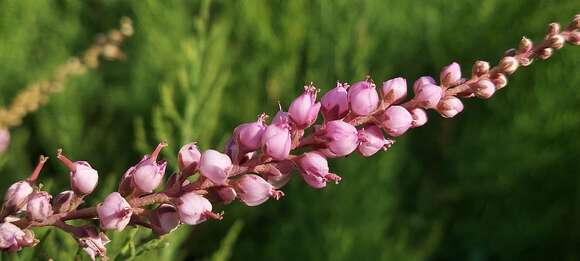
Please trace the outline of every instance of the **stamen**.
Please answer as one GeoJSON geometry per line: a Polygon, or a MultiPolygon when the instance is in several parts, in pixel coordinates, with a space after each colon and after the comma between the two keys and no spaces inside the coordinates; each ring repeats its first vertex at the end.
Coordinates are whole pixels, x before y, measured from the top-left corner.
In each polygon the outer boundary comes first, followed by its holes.
{"type": "Polygon", "coordinates": [[[151,157],[152,161],[156,161],[159,154],[162,149],[168,146],[167,142],[164,141],[164,142],[159,143],[153,152],[152,151],[151,157]]]}
{"type": "Polygon", "coordinates": [[[29,178],[28,177],[28,182],[33,184],[34,183],[35,183],[38,178],[43,167],[46,162],[49,158],[50,157],[44,157],[46,156],[42,155],[39,157],[39,161],[36,166],[33,172],[29,178]]]}

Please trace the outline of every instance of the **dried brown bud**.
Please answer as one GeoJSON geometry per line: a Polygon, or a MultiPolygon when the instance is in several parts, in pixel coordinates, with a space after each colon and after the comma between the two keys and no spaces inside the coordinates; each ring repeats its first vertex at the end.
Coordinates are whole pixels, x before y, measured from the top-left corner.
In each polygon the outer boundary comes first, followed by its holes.
{"type": "Polygon", "coordinates": [[[496,87],[498,89],[504,88],[507,84],[508,81],[506,76],[504,75],[506,74],[498,73],[491,76],[491,79],[493,83],[496,87]]]}
{"type": "Polygon", "coordinates": [[[576,45],[580,45],[580,32],[572,32],[569,37],[568,42],[571,44],[576,45]]]}
{"type": "Polygon", "coordinates": [[[482,61],[476,61],[474,65],[472,70],[472,74],[475,76],[480,76],[485,74],[489,72],[490,66],[488,62],[482,61]]]}
{"type": "Polygon", "coordinates": [[[545,48],[538,51],[538,57],[543,60],[545,60],[552,56],[553,50],[552,48],[545,48]]]}
{"type": "Polygon", "coordinates": [[[533,46],[533,45],[532,41],[528,38],[523,36],[518,47],[518,51],[521,53],[526,53],[532,50],[533,46]]]}
{"type": "Polygon", "coordinates": [[[556,23],[550,23],[548,26],[547,34],[548,36],[552,36],[560,33],[560,24],[556,23]]]}
{"type": "Polygon", "coordinates": [[[551,47],[555,49],[560,49],[564,46],[565,40],[563,36],[558,34],[559,35],[554,35],[549,38],[548,40],[551,47]]]}
{"type": "Polygon", "coordinates": [[[509,56],[507,56],[502,59],[500,63],[500,67],[503,72],[509,75],[510,74],[514,73],[517,69],[519,65],[518,60],[517,62],[516,58],[509,56]]]}
{"type": "Polygon", "coordinates": [[[509,50],[505,51],[504,56],[515,56],[517,54],[517,50],[514,48],[510,48],[512,49],[507,49],[509,50]]]}

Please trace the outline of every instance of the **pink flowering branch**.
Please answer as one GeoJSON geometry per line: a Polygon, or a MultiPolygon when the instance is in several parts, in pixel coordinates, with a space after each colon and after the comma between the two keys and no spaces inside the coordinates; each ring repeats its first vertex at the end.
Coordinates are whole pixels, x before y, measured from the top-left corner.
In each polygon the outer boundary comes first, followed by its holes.
{"type": "Polygon", "coordinates": [[[413,83],[414,98],[407,100],[407,81],[400,77],[383,82],[379,92],[371,77],[351,85],[339,83],[317,102],[318,89],[312,83],[306,86],[303,93],[292,102],[287,112],[280,110],[267,125],[267,114],[260,114],[255,122],[240,124],[234,131],[223,152],[215,150],[199,151],[195,142],[183,146],[178,153],[178,171],[169,177],[162,191],[158,191],[166,171],[167,162],[159,159],[160,151],[168,145],[163,142],[123,174],[117,191],[112,193],[96,206],[81,208],[85,197],[93,192],[98,182],[98,172],[87,161],[72,161],[59,149],[56,156],[70,171],[71,189],[58,194],[54,199],[36,184],[42,168],[48,158],[41,156],[37,166],[29,178],[16,182],[7,189],[0,217],[0,250],[15,251],[38,244],[30,228],[50,226],[58,228],[72,235],[93,260],[98,257],[106,259],[105,244],[110,241],[101,230],[122,230],[129,226],[142,226],[150,229],[159,236],[169,233],[182,224],[196,225],[210,219],[222,220],[222,214],[213,212],[213,204],[219,203],[228,204],[237,199],[247,206],[258,206],[270,198],[279,199],[285,195],[280,189],[288,182],[296,169],[307,184],[314,188],[324,188],[328,182],[340,183],[342,177],[329,171],[327,158],[344,157],[356,151],[366,157],[393,146],[395,138],[428,122],[426,110],[433,109],[446,118],[454,117],[463,110],[462,98],[490,98],[498,90],[506,86],[508,77],[521,66],[529,66],[535,58],[546,59],[566,44],[580,45],[580,15],[576,15],[571,24],[562,30],[558,24],[552,22],[543,41],[536,46],[527,38],[522,39],[517,49],[509,50],[498,65],[491,68],[487,62],[479,61],[474,64],[470,79],[462,78],[460,67],[456,62],[442,69],[438,83],[433,77],[423,76],[413,83]],[[87,220],[98,219],[100,228],[89,225],[77,226],[65,223],[70,220],[87,220]],[[319,113],[323,118],[322,124],[316,124],[319,113]]]}

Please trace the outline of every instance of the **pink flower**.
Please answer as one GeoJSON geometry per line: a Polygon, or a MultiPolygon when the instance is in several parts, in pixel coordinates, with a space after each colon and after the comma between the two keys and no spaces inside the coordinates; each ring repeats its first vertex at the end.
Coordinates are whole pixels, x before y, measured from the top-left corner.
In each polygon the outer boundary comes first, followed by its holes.
{"type": "Polygon", "coordinates": [[[402,78],[403,77],[399,77],[384,82],[381,90],[384,101],[389,104],[395,104],[399,103],[405,99],[407,92],[407,86],[406,79],[402,78]]]}
{"type": "Polygon", "coordinates": [[[49,193],[42,191],[36,192],[30,195],[28,199],[27,208],[27,213],[30,219],[36,221],[41,221],[45,220],[49,216],[53,214],[52,206],[50,202],[52,197],[49,193]]]}
{"type": "Polygon", "coordinates": [[[381,129],[375,125],[370,125],[365,127],[359,131],[359,138],[361,141],[357,148],[359,153],[365,157],[369,157],[373,155],[377,152],[382,149],[386,150],[394,143],[393,141],[385,138],[381,129]]]}
{"type": "Polygon", "coordinates": [[[352,85],[348,92],[348,99],[350,103],[351,111],[355,114],[361,116],[365,116],[371,114],[378,107],[379,103],[379,97],[377,92],[375,88],[375,84],[369,80],[367,81],[361,81],[356,83],[352,85]]]}
{"type": "Polygon", "coordinates": [[[291,148],[291,137],[289,127],[288,125],[284,123],[284,119],[280,117],[280,120],[274,121],[266,129],[262,137],[262,149],[263,153],[277,160],[281,160],[286,159],[289,155],[291,148]]]}
{"type": "Polygon", "coordinates": [[[234,135],[236,140],[240,147],[240,150],[244,153],[254,151],[260,148],[262,136],[265,131],[266,127],[264,122],[268,116],[265,114],[260,114],[256,122],[242,124],[234,130],[234,135]]]}
{"type": "Polygon", "coordinates": [[[148,156],[145,156],[142,161],[137,164],[132,174],[133,178],[133,183],[136,188],[141,192],[146,193],[150,193],[154,191],[162,182],[166,167],[167,166],[167,162],[163,160],[161,161],[156,161],[152,159],[148,156]]]}
{"type": "Polygon", "coordinates": [[[382,121],[382,126],[389,135],[393,137],[397,137],[403,135],[412,125],[413,119],[411,115],[404,107],[400,106],[391,106],[384,111],[383,115],[381,115],[382,121]]]}
{"type": "Polygon", "coordinates": [[[326,158],[319,153],[315,152],[307,152],[298,158],[297,163],[300,169],[301,174],[305,182],[312,187],[319,189],[325,187],[328,180],[334,181],[337,183],[342,179],[337,175],[329,172],[328,164],[326,158]]]}
{"type": "Polygon", "coordinates": [[[126,200],[117,192],[113,192],[105,198],[104,202],[97,206],[97,212],[100,222],[101,228],[106,230],[110,230],[114,229],[120,231],[124,229],[128,224],[131,218],[133,212],[132,208],[126,200]]]}
{"type": "Polygon", "coordinates": [[[215,190],[216,193],[220,200],[225,204],[230,204],[237,196],[237,194],[234,188],[230,186],[224,186],[222,187],[217,187],[215,190]]]}
{"type": "Polygon", "coordinates": [[[492,97],[496,90],[496,86],[489,80],[484,79],[479,81],[474,85],[475,87],[475,95],[480,98],[484,99],[488,99],[492,97]]]}
{"type": "Polygon", "coordinates": [[[312,84],[304,87],[304,92],[297,98],[292,102],[289,108],[288,113],[290,117],[293,121],[298,129],[303,129],[308,127],[313,124],[316,120],[321,107],[320,102],[316,102],[316,95],[318,91],[312,84]]]}
{"type": "Polygon", "coordinates": [[[210,180],[216,184],[221,185],[225,185],[229,172],[232,167],[232,163],[230,158],[225,154],[219,152],[215,150],[207,150],[202,154],[200,164],[200,171],[202,175],[210,180]]]}
{"type": "Polygon", "coordinates": [[[213,218],[217,215],[211,212],[212,210],[212,206],[210,202],[204,197],[194,192],[190,192],[183,195],[179,198],[179,203],[177,206],[179,217],[182,223],[192,225],[196,225],[205,221],[209,218],[213,218]]]}
{"type": "Polygon", "coordinates": [[[422,76],[414,82],[413,87],[413,91],[415,94],[419,91],[417,90],[424,85],[429,84],[435,85],[436,83],[436,82],[432,77],[428,76],[422,76]]]}
{"type": "Polygon", "coordinates": [[[192,174],[196,171],[199,165],[201,154],[197,147],[195,142],[191,142],[193,143],[186,144],[182,146],[178,153],[178,163],[179,169],[184,175],[188,176],[192,174]]]}
{"type": "Polygon", "coordinates": [[[92,226],[85,226],[78,229],[75,235],[79,243],[82,248],[89,256],[93,261],[98,257],[105,259],[107,257],[105,245],[110,242],[110,240],[105,233],[99,232],[92,226]]]}
{"type": "Polygon", "coordinates": [[[91,166],[88,162],[84,161],[79,161],[73,162],[62,154],[62,150],[59,149],[57,153],[57,158],[62,161],[65,165],[70,171],[71,183],[71,187],[74,192],[80,195],[84,195],[89,194],[94,190],[97,185],[98,181],[98,172],[94,169],[91,166]]]}
{"type": "Polygon", "coordinates": [[[22,249],[22,247],[31,247],[37,244],[39,242],[35,238],[33,232],[27,229],[22,230],[17,226],[11,223],[6,222],[0,224],[0,249],[5,251],[9,251],[13,252],[22,249]]]}
{"type": "Polygon", "coordinates": [[[153,229],[157,235],[164,235],[169,233],[176,229],[180,223],[179,214],[178,216],[177,210],[174,206],[167,204],[163,204],[153,211],[150,217],[151,224],[153,225],[153,229]]]}
{"type": "Polygon", "coordinates": [[[8,209],[19,210],[26,205],[29,196],[33,191],[32,187],[28,181],[18,181],[10,186],[7,191],[4,197],[4,207],[8,209]]]}
{"type": "Polygon", "coordinates": [[[337,83],[336,87],[325,93],[321,99],[322,109],[322,113],[326,121],[338,120],[344,118],[348,114],[349,110],[348,93],[347,88],[350,86],[346,84],[337,83]]]}
{"type": "Polygon", "coordinates": [[[417,87],[415,92],[415,96],[413,99],[419,107],[427,109],[431,109],[436,107],[440,100],[443,93],[442,88],[436,85],[432,84],[422,84],[417,87]]]}
{"type": "Polygon", "coordinates": [[[427,123],[428,119],[427,114],[425,110],[420,108],[414,108],[409,111],[412,117],[412,127],[414,128],[422,126],[427,123]]]}
{"type": "Polygon", "coordinates": [[[447,118],[451,118],[453,117],[462,111],[464,107],[462,102],[461,101],[461,100],[454,96],[445,96],[439,103],[437,107],[438,112],[444,117],[447,118]]]}
{"type": "Polygon", "coordinates": [[[440,76],[440,80],[442,85],[447,86],[457,83],[461,78],[461,72],[460,67],[458,63],[455,62],[445,67],[441,72],[440,76]]]}
{"type": "Polygon", "coordinates": [[[350,154],[357,148],[358,144],[358,139],[357,132],[356,128],[352,125],[345,122],[341,120],[334,120],[326,123],[324,127],[324,139],[327,140],[327,145],[330,152],[337,157],[345,156],[350,154]]]}
{"type": "Polygon", "coordinates": [[[288,183],[292,175],[292,173],[295,168],[294,163],[289,160],[280,161],[275,163],[267,164],[266,170],[260,173],[266,174],[266,178],[269,184],[270,183],[276,190],[282,187],[288,183]]]}
{"type": "Polygon", "coordinates": [[[261,204],[268,200],[271,197],[275,197],[273,198],[278,199],[285,194],[280,191],[275,190],[273,186],[261,177],[257,175],[251,174],[246,174],[241,177],[234,182],[234,187],[240,200],[249,206],[256,206],[261,204]]]}
{"type": "Polygon", "coordinates": [[[8,130],[6,129],[0,129],[0,154],[4,153],[8,148],[10,143],[10,134],[8,130]]]}

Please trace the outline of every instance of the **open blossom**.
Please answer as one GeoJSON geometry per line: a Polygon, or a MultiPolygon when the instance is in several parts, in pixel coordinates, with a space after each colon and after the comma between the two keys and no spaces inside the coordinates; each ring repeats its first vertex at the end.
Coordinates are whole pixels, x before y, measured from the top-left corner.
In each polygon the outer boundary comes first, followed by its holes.
{"type": "Polygon", "coordinates": [[[234,187],[240,200],[249,206],[256,206],[261,204],[268,200],[271,196],[277,199],[284,195],[283,192],[275,190],[273,186],[261,177],[257,175],[251,174],[246,174],[241,177],[234,182],[234,187]]]}
{"type": "Polygon", "coordinates": [[[277,160],[282,160],[288,157],[291,149],[291,136],[289,127],[286,121],[284,116],[276,116],[273,121],[266,129],[262,137],[262,149],[263,153],[277,160]]]}
{"type": "Polygon", "coordinates": [[[27,206],[27,213],[30,219],[37,221],[41,221],[45,219],[53,213],[52,207],[50,202],[52,197],[49,193],[43,191],[39,191],[34,193],[29,196],[27,206]]]}
{"type": "Polygon", "coordinates": [[[4,153],[7,150],[10,143],[10,134],[8,130],[6,129],[0,129],[0,154],[4,153]]]}
{"type": "Polygon", "coordinates": [[[266,128],[265,121],[268,115],[264,114],[260,114],[255,122],[241,124],[234,131],[235,142],[239,145],[239,150],[243,153],[254,151],[260,148],[262,136],[266,128]]]}
{"type": "Polygon", "coordinates": [[[395,104],[399,103],[404,100],[407,94],[407,84],[405,79],[401,77],[398,77],[384,82],[383,83],[381,91],[383,99],[386,103],[391,104],[395,104]]]}
{"type": "Polygon", "coordinates": [[[357,149],[360,154],[366,157],[370,157],[382,149],[387,149],[393,144],[392,140],[385,139],[385,138],[381,129],[375,125],[369,125],[359,130],[359,135],[360,143],[357,149]]]}
{"type": "Polygon", "coordinates": [[[290,108],[289,106],[288,114],[295,124],[297,128],[302,129],[306,128],[313,124],[316,120],[321,107],[321,103],[316,101],[316,96],[318,91],[312,84],[304,87],[306,88],[303,93],[291,103],[290,108]]]}
{"type": "Polygon", "coordinates": [[[200,171],[202,175],[210,180],[216,184],[221,185],[225,185],[229,170],[232,168],[232,164],[231,160],[228,155],[219,152],[215,150],[206,150],[202,155],[200,165],[200,171]]]}
{"type": "Polygon", "coordinates": [[[132,212],[133,214],[132,208],[128,202],[117,192],[114,192],[107,196],[103,202],[97,206],[97,213],[100,221],[101,227],[106,230],[114,230],[120,231],[124,229],[128,224],[131,218],[132,212]]]}
{"type": "Polygon", "coordinates": [[[378,107],[379,103],[379,97],[376,88],[375,84],[368,80],[364,80],[366,81],[361,81],[354,84],[350,88],[348,92],[348,97],[351,109],[353,113],[360,116],[364,116],[368,115],[374,111],[378,107]]]}
{"type": "Polygon", "coordinates": [[[91,166],[88,162],[84,161],[79,161],[73,162],[65,156],[63,155],[60,149],[57,154],[57,158],[63,162],[66,167],[70,170],[71,187],[74,192],[79,194],[84,195],[92,193],[96,186],[98,182],[98,172],[94,169],[91,166]]]}
{"type": "Polygon", "coordinates": [[[334,156],[339,157],[348,155],[352,153],[357,148],[358,144],[358,137],[356,128],[352,125],[341,120],[336,120],[328,122],[324,125],[323,138],[328,141],[327,143],[328,149],[334,156]]]}
{"type": "Polygon", "coordinates": [[[407,109],[401,106],[392,106],[387,108],[381,116],[382,120],[381,122],[382,126],[389,135],[393,137],[397,137],[403,135],[412,125],[413,120],[412,116],[407,109]]]}
{"type": "Polygon", "coordinates": [[[150,217],[150,220],[153,226],[154,230],[157,235],[162,235],[167,234],[177,228],[180,223],[179,214],[178,216],[177,210],[174,206],[167,204],[163,204],[153,211],[150,217]]]}
{"type": "Polygon", "coordinates": [[[10,186],[5,194],[4,199],[4,207],[18,210],[24,206],[25,206],[29,196],[33,191],[32,187],[28,181],[18,181],[10,186]]]}
{"type": "Polygon", "coordinates": [[[199,166],[200,158],[201,158],[201,154],[197,147],[195,142],[194,142],[183,145],[178,153],[178,166],[180,171],[184,172],[184,174],[188,176],[192,174],[196,171],[199,166]]]}
{"type": "Polygon", "coordinates": [[[24,247],[31,247],[37,244],[39,240],[36,240],[33,232],[27,229],[22,230],[17,226],[11,223],[6,222],[0,224],[0,249],[6,251],[17,251],[24,247]]]}
{"type": "Polygon", "coordinates": [[[105,233],[96,231],[96,228],[89,226],[86,226],[79,228],[75,235],[80,246],[89,256],[94,261],[96,257],[105,258],[107,257],[105,245],[110,242],[110,240],[105,233]]]}
{"type": "Polygon", "coordinates": [[[328,180],[338,182],[342,179],[337,175],[329,172],[328,162],[324,156],[317,152],[307,152],[298,158],[297,163],[300,169],[300,172],[305,182],[312,187],[319,189],[325,187],[328,180]]]}
{"type": "Polygon", "coordinates": [[[348,93],[347,88],[350,86],[346,84],[337,83],[336,87],[325,93],[321,99],[322,108],[321,108],[323,116],[326,121],[338,120],[344,118],[348,114],[349,110],[348,93]]]}
{"type": "Polygon", "coordinates": [[[177,205],[178,213],[181,222],[187,224],[192,225],[196,225],[205,221],[212,213],[212,206],[210,202],[204,197],[194,192],[190,192],[183,195],[179,198],[179,204],[177,205]]]}

